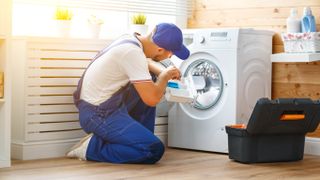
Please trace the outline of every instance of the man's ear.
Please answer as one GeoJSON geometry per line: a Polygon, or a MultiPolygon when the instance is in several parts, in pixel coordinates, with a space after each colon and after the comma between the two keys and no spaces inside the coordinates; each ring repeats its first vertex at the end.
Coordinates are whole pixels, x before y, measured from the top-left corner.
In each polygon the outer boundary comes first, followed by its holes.
{"type": "Polygon", "coordinates": [[[165,49],[164,48],[160,48],[159,46],[158,51],[160,53],[166,52],[165,51],[165,49]]]}

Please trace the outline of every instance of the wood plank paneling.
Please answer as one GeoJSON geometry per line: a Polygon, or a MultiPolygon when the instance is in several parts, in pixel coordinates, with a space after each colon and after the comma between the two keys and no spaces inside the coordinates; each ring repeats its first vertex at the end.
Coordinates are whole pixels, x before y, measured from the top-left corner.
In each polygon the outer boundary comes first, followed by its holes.
{"type": "Polygon", "coordinates": [[[316,131],[313,132],[308,134],[309,137],[320,137],[320,126],[318,126],[316,130],[316,131]]]}
{"type": "Polygon", "coordinates": [[[320,93],[319,85],[310,84],[304,83],[274,83],[276,82],[272,83],[272,98],[289,98],[296,97],[305,98],[320,99],[320,93]]]}
{"type": "MultiPolygon", "coordinates": [[[[294,7],[298,9],[298,16],[302,16],[304,7],[309,6],[312,10],[317,22],[317,30],[320,31],[320,0],[306,0],[302,1],[298,0],[236,0],[226,0],[222,1],[218,0],[194,0],[193,16],[188,21],[188,28],[204,28],[243,27],[270,30],[276,32],[273,39],[273,53],[284,52],[284,47],[281,38],[281,33],[286,31],[286,19],[289,15],[290,9],[294,7]]],[[[272,98],[287,97],[287,98],[298,97],[308,97],[314,99],[320,99],[320,62],[316,62],[314,63],[273,63],[272,82],[272,98]]],[[[320,127],[313,133],[310,136],[320,137],[320,127]]]]}
{"type": "Polygon", "coordinates": [[[315,6],[319,6],[319,0],[303,0],[305,1],[297,0],[281,0],[281,2],[278,0],[226,0],[222,1],[216,0],[196,0],[196,4],[195,5],[196,9],[202,8],[211,9],[234,9],[247,8],[251,8],[255,9],[256,8],[277,7],[279,8],[284,7],[295,7],[297,8],[307,6],[311,6],[309,7],[315,6]]]}
{"type": "Polygon", "coordinates": [[[308,84],[319,85],[320,83],[320,62],[312,62],[310,63],[273,63],[273,75],[272,80],[273,82],[284,83],[299,83],[308,84]]]}

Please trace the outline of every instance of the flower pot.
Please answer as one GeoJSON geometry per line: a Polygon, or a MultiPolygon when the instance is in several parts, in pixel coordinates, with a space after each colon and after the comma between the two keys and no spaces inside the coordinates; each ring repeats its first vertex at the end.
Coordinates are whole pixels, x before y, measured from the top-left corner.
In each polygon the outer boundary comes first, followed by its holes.
{"type": "Polygon", "coordinates": [[[89,24],[88,27],[90,38],[97,39],[98,39],[100,34],[101,28],[101,24],[89,24]]]}
{"type": "Polygon", "coordinates": [[[142,35],[146,35],[148,31],[148,25],[136,24],[132,24],[130,28],[131,32],[132,33],[136,32],[142,35]]]}
{"type": "Polygon", "coordinates": [[[63,37],[70,37],[71,23],[71,21],[69,20],[56,20],[57,30],[57,32],[58,36],[63,37]]]}

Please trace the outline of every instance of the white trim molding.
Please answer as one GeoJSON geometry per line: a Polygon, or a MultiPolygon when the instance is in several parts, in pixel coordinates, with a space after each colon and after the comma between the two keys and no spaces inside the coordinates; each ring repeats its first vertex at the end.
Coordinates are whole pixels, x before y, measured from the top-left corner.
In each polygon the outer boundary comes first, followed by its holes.
{"type": "Polygon", "coordinates": [[[69,140],[54,141],[40,142],[25,143],[23,142],[15,142],[13,141],[11,145],[11,153],[15,160],[16,159],[26,160],[39,159],[48,158],[61,157],[76,143],[81,139],[71,139],[69,140]]]}
{"type": "Polygon", "coordinates": [[[307,136],[305,142],[305,146],[304,153],[307,154],[312,155],[316,155],[320,156],[320,138],[308,137],[307,136]]]}

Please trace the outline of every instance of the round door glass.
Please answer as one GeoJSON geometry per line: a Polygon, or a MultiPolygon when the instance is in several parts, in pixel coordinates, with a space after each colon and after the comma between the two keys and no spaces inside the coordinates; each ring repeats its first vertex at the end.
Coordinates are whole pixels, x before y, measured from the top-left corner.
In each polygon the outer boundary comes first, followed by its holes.
{"type": "Polygon", "coordinates": [[[193,105],[196,108],[203,110],[213,107],[218,101],[221,95],[223,88],[223,81],[221,73],[217,66],[211,61],[204,59],[200,59],[190,64],[185,72],[184,77],[189,77],[192,81],[196,98],[193,105]]]}

